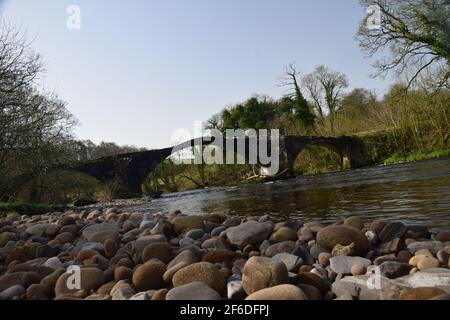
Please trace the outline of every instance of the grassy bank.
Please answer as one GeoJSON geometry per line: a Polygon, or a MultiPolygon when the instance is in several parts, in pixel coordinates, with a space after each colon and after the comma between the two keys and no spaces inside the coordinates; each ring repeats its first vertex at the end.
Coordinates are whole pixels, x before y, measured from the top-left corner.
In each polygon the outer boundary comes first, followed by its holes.
{"type": "Polygon", "coordinates": [[[23,215],[30,215],[43,214],[47,212],[58,211],[62,211],[67,207],[60,205],[39,204],[25,203],[8,203],[0,202],[0,212],[4,212],[8,214],[12,214],[15,213],[23,215]]]}
{"type": "Polygon", "coordinates": [[[450,157],[450,149],[442,149],[444,150],[440,150],[429,152],[416,151],[411,153],[407,155],[403,155],[395,153],[390,157],[384,160],[384,164],[392,164],[417,161],[439,158],[441,158],[450,157]]]}

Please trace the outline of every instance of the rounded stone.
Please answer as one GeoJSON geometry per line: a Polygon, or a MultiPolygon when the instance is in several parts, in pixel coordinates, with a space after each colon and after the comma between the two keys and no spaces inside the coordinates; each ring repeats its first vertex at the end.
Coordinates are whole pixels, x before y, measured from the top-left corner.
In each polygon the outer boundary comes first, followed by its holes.
{"type": "Polygon", "coordinates": [[[409,288],[402,291],[400,295],[400,300],[429,300],[433,298],[434,298],[447,293],[443,290],[438,288],[428,287],[422,287],[418,288],[409,288]]]}
{"type": "Polygon", "coordinates": [[[367,269],[365,266],[357,264],[358,265],[353,265],[351,268],[351,272],[353,276],[362,275],[364,275],[366,273],[367,269]]]}
{"type": "Polygon", "coordinates": [[[68,225],[74,225],[76,222],[75,218],[74,218],[71,216],[64,216],[58,221],[57,225],[61,228],[68,225]]]}
{"type": "Polygon", "coordinates": [[[44,266],[48,267],[55,270],[59,269],[63,267],[63,263],[60,261],[58,257],[52,257],[45,261],[44,266]]]}
{"type": "Polygon", "coordinates": [[[118,281],[123,280],[131,280],[133,275],[133,270],[129,268],[122,266],[120,266],[114,269],[114,280],[118,282],[118,281]]]}
{"type": "Polygon", "coordinates": [[[174,274],[172,280],[174,287],[182,286],[189,283],[196,282],[202,282],[221,294],[225,292],[225,280],[221,272],[212,264],[208,262],[199,262],[187,266],[181,269],[174,274]]]}
{"type": "Polygon", "coordinates": [[[30,285],[39,283],[41,281],[41,277],[38,272],[33,271],[29,271],[31,272],[26,272],[22,277],[22,284],[25,289],[29,287],[30,285]]]}
{"type": "Polygon", "coordinates": [[[172,256],[172,252],[171,247],[168,243],[164,242],[160,242],[158,243],[154,243],[147,245],[144,249],[142,254],[142,258],[143,262],[145,262],[153,258],[156,258],[160,260],[165,263],[167,263],[171,260],[172,256]]]}
{"type": "Polygon", "coordinates": [[[388,224],[388,221],[386,220],[376,220],[372,222],[370,226],[370,230],[372,231],[378,236],[386,225],[388,224]]]}
{"type": "Polygon", "coordinates": [[[26,296],[27,300],[46,300],[50,297],[52,289],[47,285],[43,284],[32,284],[27,288],[26,292],[26,296]]]}
{"type": "MultiPolygon", "coordinates": [[[[92,267],[80,268],[80,290],[84,290],[86,292],[90,292],[91,290],[95,290],[102,285],[105,281],[105,276],[102,270],[92,267]]],[[[72,277],[70,280],[69,277],[72,276],[73,278],[73,274],[71,273],[64,272],[58,279],[55,286],[55,293],[57,297],[68,294],[68,295],[72,295],[77,293],[78,289],[69,289],[68,284],[71,284],[72,277]]]]}
{"type": "Polygon", "coordinates": [[[305,294],[299,287],[289,284],[282,284],[257,291],[248,296],[245,300],[308,300],[305,294]]]}
{"type": "Polygon", "coordinates": [[[276,243],[292,240],[294,241],[298,239],[297,233],[296,230],[286,227],[282,227],[273,233],[270,240],[276,243]]]}
{"type": "Polygon", "coordinates": [[[297,233],[298,239],[299,240],[303,242],[307,242],[313,239],[314,238],[314,234],[311,229],[310,229],[306,227],[303,227],[299,229],[297,233]]]}
{"type": "Polygon", "coordinates": [[[185,262],[188,265],[199,261],[198,260],[197,258],[191,250],[184,250],[178,254],[175,258],[171,260],[167,266],[167,269],[169,269],[174,266],[181,262],[185,262]]]}
{"type": "Polygon", "coordinates": [[[195,240],[202,238],[205,233],[203,229],[193,229],[189,231],[188,231],[185,236],[195,240]]]}
{"type": "Polygon", "coordinates": [[[158,290],[152,295],[151,300],[166,300],[167,292],[168,294],[168,289],[164,288],[159,290],[158,290]]]}
{"type": "Polygon", "coordinates": [[[236,254],[234,251],[226,249],[219,249],[215,250],[212,250],[208,252],[203,256],[202,261],[206,262],[215,263],[220,263],[231,264],[233,260],[236,256],[236,254]]]}
{"type": "Polygon", "coordinates": [[[445,232],[441,232],[437,234],[435,239],[438,241],[445,242],[450,242],[450,231],[443,231],[445,232]]]}
{"type": "Polygon", "coordinates": [[[159,289],[162,285],[162,279],[163,275],[166,270],[165,265],[157,261],[151,260],[140,266],[136,268],[133,274],[132,278],[132,282],[135,287],[142,291],[154,289],[159,289]]]}
{"type": "Polygon", "coordinates": [[[218,292],[213,289],[209,286],[202,282],[192,282],[174,288],[168,291],[165,297],[165,300],[221,300],[221,297],[218,292]]]}
{"type": "Polygon", "coordinates": [[[356,228],[360,230],[364,227],[364,225],[360,217],[356,216],[349,216],[351,217],[347,217],[344,221],[344,225],[347,226],[356,228]]]}
{"type": "Polygon", "coordinates": [[[197,215],[193,215],[191,216],[179,216],[174,218],[171,222],[173,224],[174,230],[177,235],[184,234],[189,231],[195,229],[203,229],[204,225],[204,217],[202,216],[197,215]]]}
{"type": "Polygon", "coordinates": [[[436,259],[432,257],[429,257],[425,256],[424,258],[420,259],[420,260],[417,264],[418,269],[420,270],[424,270],[428,269],[435,268],[439,267],[440,263],[439,260],[436,259]]]}
{"type": "Polygon", "coordinates": [[[118,247],[117,242],[111,239],[106,239],[104,243],[104,248],[105,256],[110,259],[111,258],[116,254],[118,247]]]}
{"type": "Polygon", "coordinates": [[[319,254],[318,259],[319,263],[323,265],[324,266],[328,266],[330,263],[330,258],[333,256],[329,253],[327,252],[323,252],[319,254]]]}
{"type": "Polygon", "coordinates": [[[60,244],[64,244],[70,242],[72,242],[74,238],[73,234],[69,232],[65,232],[58,234],[55,238],[55,240],[59,242],[60,244]]]}
{"type": "Polygon", "coordinates": [[[339,244],[345,246],[347,246],[354,242],[355,247],[355,254],[363,256],[370,250],[370,244],[368,240],[361,230],[352,227],[336,225],[332,225],[321,229],[317,234],[317,243],[323,247],[329,250],[333,250],[334,247],[339,244]]]}
{"type": "Polygon", "coordinates": [[[251,257],[245,264],[242,278],[244,291],[249,295],[255,292],[266,288],[288,283],[289,279],[288,272],[286,266],[283,262],[277,260],[273,260],[267,257],[251,257]]]}

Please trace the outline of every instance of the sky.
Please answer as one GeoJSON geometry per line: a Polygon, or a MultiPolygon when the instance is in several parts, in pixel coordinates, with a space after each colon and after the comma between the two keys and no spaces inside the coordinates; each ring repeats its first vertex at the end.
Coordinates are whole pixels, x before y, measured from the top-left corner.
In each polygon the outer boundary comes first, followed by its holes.
{"type": "Polygon", "coordinates": [[[295,63],[298,69],[305,73],[312,72],[316,65],[323,64],[334,70],[343,72],[348,76],[350,88],[363,87],[383,93],[390,83],[371,77],[373,60],[364,57],[355,39],[358,24],[366,13],[356,0],[220,0],[124,0],[0,0],[0,11],[6,20],[20,25],[26,32],[36,51],[42,54],[46,69],[46,77],[40,80],[47,90],[53,90],[67,103],[67,107],[80,123],[75,132],[78,139],[89,139],[96,143],[105,141],[151,148],[161,148],[173,145],[172,136],[175,130],[184,129],[193,132],[195,121],[204,121],[231,104],[241,102],[256,94],[280,98],[287,90],[278,85],[288,63],[295,63]],[[73,16],[66,9],[71,5],[77,5],[81,12],[80,29],[68,29],[67,20],[73,16]]]}

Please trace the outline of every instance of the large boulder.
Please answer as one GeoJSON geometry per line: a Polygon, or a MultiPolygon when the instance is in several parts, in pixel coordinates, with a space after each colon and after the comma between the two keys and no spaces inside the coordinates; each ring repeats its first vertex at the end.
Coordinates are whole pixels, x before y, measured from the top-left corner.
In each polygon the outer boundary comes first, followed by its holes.
{"type": "Polygon", "coordinates": [[[339,244],[345,246],[349,246],[352,242],[355,245],[354,252],[357,255],[364,256],[370,249],[370,244],[368,240],[361,230],[352,227],[339,225],[332,225],[321,229],[317,234],[317,243],[323,247],[329,250],[333,250],[334,247],[339,244]]]}
{"type": "Polygon", "coordinates": [[[256,245],[260,243],[269,237],[273,230],[273,226],[268,223],[262,223],[254,221],[248,221],[243,223],[238,226],[232,227],[226,230],[226,235],[230,243],[239,247],[242,248],[249,244],[256,245]]]}
{"type": "Polygon", "coordinates": [[[281,261],[264,257],[258,257],[256,256],[249,259],[245,264],[242,278],[244,291],[249,295],[257,291],[282,284],[288,283],[289,281],[288,271],[285,264],[281,261]]]}

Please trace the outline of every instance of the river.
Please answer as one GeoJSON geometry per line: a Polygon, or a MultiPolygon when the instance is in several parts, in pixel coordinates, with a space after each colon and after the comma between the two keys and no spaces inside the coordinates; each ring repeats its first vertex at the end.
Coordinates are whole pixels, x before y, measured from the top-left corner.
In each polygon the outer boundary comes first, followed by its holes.
{"type": "Polygon", "coordinates": [[[288,217],[300,218],[305,221],[318,221],[328,223],[339,221],[350,215],[357,215],[368,221],[378,218],[403,221],[407,223],[424,225],[436,230],[450,229],[450,158],[437,159],[386,166],[376,166],[367,168],[309,176],[303,176],[293,179],[269,183],[205,189],[178,193],[166,194],[146,205],[135,207],[136,210],[144,210],[152,212],[168,212],[178,209],[187,214],[199,214],[219,211],[234,215],[249,215],[253,216],[268,214],[275,218],[284,219],[288,217]]]}

